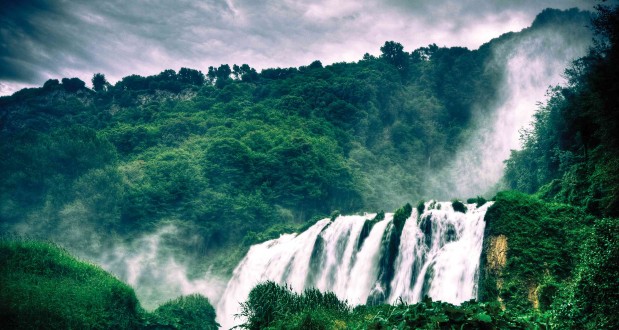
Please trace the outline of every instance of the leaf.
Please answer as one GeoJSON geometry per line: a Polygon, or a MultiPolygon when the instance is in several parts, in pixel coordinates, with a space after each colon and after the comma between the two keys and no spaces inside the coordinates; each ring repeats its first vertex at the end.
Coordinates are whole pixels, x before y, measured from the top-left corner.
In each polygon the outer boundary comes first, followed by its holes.
{"type": "Polygon", "coordinates": [[[476,320],[485,323],[491,323],[492,321],[492,317],[489,315],[483,312],[481,313],[479,313],[473,316],[473,320],[476,320]]]}

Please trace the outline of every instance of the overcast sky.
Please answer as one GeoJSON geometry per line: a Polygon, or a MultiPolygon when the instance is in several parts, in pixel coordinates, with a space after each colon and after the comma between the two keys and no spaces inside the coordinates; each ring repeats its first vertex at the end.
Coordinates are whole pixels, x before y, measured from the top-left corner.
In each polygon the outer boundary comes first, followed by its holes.
{"type": "Polygon", "coordinates": [[[196,68],[206,73],[208,66],[246,63],[255,68],[301,66],[318,59],[324,64],[345,61],[358,61],[366,52],[377,56],[380,47],[387,39],[402,43],[407,52],[432,43],[442,46],[464,46],[474,49],[493,38],[509,31],[518,31],[530,25],[537,13],[547,7],[564,9],[574,7],[589,9],[597,2],[590,0],[383,0],[214,0],[200,1],[178,0],[118,0],[102,1],[32,0],[0,0],[0,95],[6,95],[26,86],[40,86],[49,78],[78,77],[90,84],[90,79],[95,72],[104,73],[111,83],[129,74],[152,75],[165,69],[196,68]]]}

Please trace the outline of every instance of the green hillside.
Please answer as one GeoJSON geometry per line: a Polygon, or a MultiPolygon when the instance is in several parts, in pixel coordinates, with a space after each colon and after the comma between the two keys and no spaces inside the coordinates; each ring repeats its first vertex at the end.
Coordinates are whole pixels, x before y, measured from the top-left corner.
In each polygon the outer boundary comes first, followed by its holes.
{"type": "Polygon", "coordinates": [[[8,240],[3,239],[0,242],[0,324],[6,329],[217,329],[214,310],[206,298],[196,295],[182,297],[164,304],[152,313],[148,313],[143,310],[132,288],[98,267],[75,259],[65,250],[49,243],[34,241],[8,240]]]}
{"type": "MultiPolygon", "coordinates": [[[[197,251],[212,251],[220,247],[254,242],[256,237],[268,238],[269,234],[293,229],[314,218],[336,211],[348,212],[395,209],[405,203],[425,198],[433,190],[427,177],[448,163],[476,129],[471,118],[490,114],[502,83],[504,69],[490,63],[493,59],[493,48],[555,24],[571,24],[582,29],[590,14],[575,10],[567,11],[545,10],[531,27],[518,34],[508,34],[475,50],[457,47],[448,48],[431,45],[406,53],[398,42],[386,41],[378,58],[367,54],[357,63],[338,63],[324,67],[319,61],[297,68],[276,68],[257,71],[247,65],[210,67],[206,74],[194,69],[166,70],[155,76],[128,76],[111,86],[100,73],[93,76],[93,91],[77,78],[47,81],[42,88],[25,89],[0,100],[0,153],[11,156],[0,159],[0,217],[3,231],[12,231],[25,221],[35,226],[26,226],[44,237],[61,237],[68,242],[67,227],[78,226],[96,233],[133,234],[149,229],[162,220],[180,220],[200,237],[197,251]]],[[[88,248],[80,238],[67,243],[83,250],[88,248]]]]}

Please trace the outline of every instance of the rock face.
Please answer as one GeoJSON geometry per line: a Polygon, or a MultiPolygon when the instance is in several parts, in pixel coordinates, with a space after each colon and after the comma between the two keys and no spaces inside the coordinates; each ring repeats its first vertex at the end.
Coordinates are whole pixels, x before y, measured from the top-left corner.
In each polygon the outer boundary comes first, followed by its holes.
{"type": "Polygon", "coordinates": [[[504,308],[525,312],[539,309],[544,310],[548,308],[554,299],[557,286],[569,279],[576,264],[582,238],[592,220],[579,209],[556,203],[548,203],[531,196],[514,192],[502,192],[496,195],[494,204],[488,210],[484,219],[486,223],[480,261],[478,289],[478,300],[483,301],[499,301],[504,308]]]}
{"type": "Polygon", "coordinates": [[[491,297],[486,296],[483,298],[489,298],[493,300],[497,300],[502,303],[502,307],[505,307],[501,298],[498,294],[502,289],[504,282],[502,276],[507,260],[508,241],[506,235],[499,235],[497,236],[485,237],[480,263],[480,282],[484,281],[484,288],[491,292],[497,292],[491,297]]]}

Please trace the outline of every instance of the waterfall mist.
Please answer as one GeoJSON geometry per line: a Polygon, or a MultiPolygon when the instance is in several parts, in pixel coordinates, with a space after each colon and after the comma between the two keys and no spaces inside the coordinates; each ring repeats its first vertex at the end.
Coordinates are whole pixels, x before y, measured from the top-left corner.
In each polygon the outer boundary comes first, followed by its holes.
{"type": "Polygon", "coordinates": [[[520,149],[520,131],[528,128],[540,103],[544,101],[548,88],[565,82],[563,75],[565,69],[574,60],[585,55],[593,37],[583,21],[576,20],[560,26],[556,24],[547,25],[543,22],[534,22],[533,27],[524,30],[514,38],[496,39],[492,45],[493,58],[486,64],[488,69],[504,70],[504,78],[501,83],[499,97],[488,109],[477,108],[473,123],[476,130],[461,147],[451,162],[438,171],[429,174],[426,197],[445,199],[456,197],[464,198],[480,195],[490,197],[496,190],[504,169],[504,162],[509,156],[511,150],[520,149]]]}
{"type": "Polygon", "coordinates": [[[202,294],[215,304],[218,300],[225,287],[226,281],[222,276],[202,267],[196,266],[196,254],[205,252],[188,253],[192,246],[199,246],[199,239],[190,226],[180,221],[163,220],[150,230],[129,236],[114,233],[98,226],[86,209],[73,205],[66,207],[61,219],[49,220],[43,212],[34,212],[24,221],[11,226],[3,226],[2,230],[5,234],[50,241],[60,245],[79,258],[97,265],[116,276],[121,280],[133,287],[143,307],[148,310],[153,310],[166,301],[185,295],[196,293],[202,294]]]}
{"type": "Polygon", "coordinates": [[[133,287],[144,308],[151,311],[163,303],[180,295],[186,295],[197,293],[204,295],[212,302],[217,302],[225,286],[225,280],[219,275],[208,269],[201,272],[190,271],[188,265],[192,264],[194,260],[181,251],[178,247],[192,242],[191,236],[180,227],[173,223],[168,223],[160,226],[152,232],[144,234],[127,242],[117,242],[111,249],[102,249],[103,253],[90,258],[103,268],[114,274],[133,287]]]}

